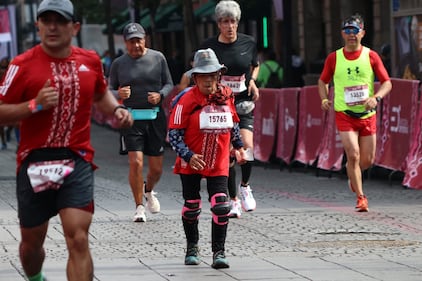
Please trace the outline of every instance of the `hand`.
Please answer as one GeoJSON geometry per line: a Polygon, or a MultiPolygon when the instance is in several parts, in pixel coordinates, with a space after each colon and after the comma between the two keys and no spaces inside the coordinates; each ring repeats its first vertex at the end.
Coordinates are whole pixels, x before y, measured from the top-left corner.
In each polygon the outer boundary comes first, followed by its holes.
{"type": "Polygon", "coordinates": [[[119,87],[118,92],[119,97],[124,100],[125,99],[126,99],[130,98],[131,94],[131,90],[130,86],[125,86],[123,87],[119,87]]]}
{"type": "Polygon", "coordinates": [[[247,162],[247,154],[243,147],[235,151],[236,160],[239,165],[243,164],[247,162]]]}
{"type": "Polygon", "coordinates": [[[121,127],[126,128],[130,127],[132,126],[134,121],[131,114],[130,113],[127,109],[123,108],[117,108],[115,112],[115,116],[116,118],[119,122],[121,127]]]}
{"type": "Polygon", "coordinates": [[[192,169],[197,170],[202,170],[204,169],[206,164],[203,160],[203,155],[198,154],[194,154],[189,161],[189,164],[192,169]]]}
{"type": "Polygon", "coordinates": [[[42,105],[42,109],[44,110],[49,109],[57,105],[59,96],[58,92],[55,88],[51,86],[51,82],[49,78],[44,85],[38,93],[37,97],[35,98],[36,102],[36,104],[42,105]]]}
{"type": "Polygon", "coordinates": [[[259,95],[259,90],[255,83],[255,81],[251,79],[249,83],[248,90],[248,95],[252,95],[252,101],[256,102],[259,98],[260,94],[259,95]]]}
{"type": "Polygon", "coordinates": [[[329,110],[332,104],[332,101],[328,100],[329,99],[324,99],[321,103],[321,109],[325,111],[329,110]]]}
{"type": "Polygon", "coordinates": [[[374,109],[377,105],[378,103],[374,95],[373,97],[369,97],[364,103],[365,108],[366,110],[370,110],[374,109]]]}
{"type": "Polygon", "coordinates": [[[148,92],[148,102],[155,105],[158,104],[161,100],[161,94],[156,92],[148,92]]]}

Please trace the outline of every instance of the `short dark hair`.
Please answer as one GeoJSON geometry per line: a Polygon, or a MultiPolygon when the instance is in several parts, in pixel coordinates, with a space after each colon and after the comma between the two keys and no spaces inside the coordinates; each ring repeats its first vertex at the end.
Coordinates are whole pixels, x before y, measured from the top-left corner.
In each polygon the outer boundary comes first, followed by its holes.
{"type": "Polygon", "coordinates": [[[342,25],[342,29],[350,25],[354,25],[356,24],[361,28],[359,29],[364,29],[364,21],[362,15],[358,14],[360,13],[355,13],[354,15],[350,16],[343,21],[342,25]]]}

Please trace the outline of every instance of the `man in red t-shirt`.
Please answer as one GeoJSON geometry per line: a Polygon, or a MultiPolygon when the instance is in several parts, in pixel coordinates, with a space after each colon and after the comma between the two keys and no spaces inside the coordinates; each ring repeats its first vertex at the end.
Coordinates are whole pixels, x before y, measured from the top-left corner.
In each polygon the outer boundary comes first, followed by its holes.
{"type": "Polygon", "coordinates": [[[59,213],[69,253],[67,267],[67,280],[87,281],[93,279],[93,264],[88,243],[88,230],[91,223],[94,209],[93,196],[93,172],[95,168],[93,160],[94,151],[90,143],[90,128],[91,110],[94,102],[101,111],[118,119],[122,126],[130,126],[133,122],[130,113],[120,105],[108,89],[103,73],[101,61],[95,53],[71,45],[72,37],[76,35],[80,28],[80,23],[75,21],[72,3],[68,0],[45,0],[40,3],[37,13],[37,25],[41,43],[13,60],[0,87],[0,123],[8,124],[21,121],[21,137],[17,155],[17,193],[21,238],[19,250],[21,262],[25,273],[30,281],[43,281],[42,266],[45,256],[43,245],[48,228],[49,219],[59,213]]]}

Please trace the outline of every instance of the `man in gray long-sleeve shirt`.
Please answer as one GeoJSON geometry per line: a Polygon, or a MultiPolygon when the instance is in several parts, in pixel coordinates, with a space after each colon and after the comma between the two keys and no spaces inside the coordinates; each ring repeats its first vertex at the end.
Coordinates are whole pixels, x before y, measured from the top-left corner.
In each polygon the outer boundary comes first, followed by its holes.
{"type": "Polygon", "coordinates": [[[165,113],[161,106],[165,96],[169,94],[173,87],[171,76],[165,57],[161,52],[145,47],[145,32],[142,26],[136,23],[129,23],[124,29],[123,34],[126,46],[127,53],[119,57],[112,63],[110,71],[110,87],[117,91],[119,97],[123,100],[123,104],[131,110],[135,121],[132,127],[121,131],[128,152],[129,162],[129,181],[136,205],[136,211],[133,218],[134,222],[146,222],[145,209],[143,203],[144,191],[149,212],[156,213],[160,211],[160,203],[152,191],[154,187],[159,180],[162,173],[162,169],[164,146],[167,130],[165,113]],[[143,154],[148,155],[148,164],[149,170],[145,182],[143,175],[143,154]]]}

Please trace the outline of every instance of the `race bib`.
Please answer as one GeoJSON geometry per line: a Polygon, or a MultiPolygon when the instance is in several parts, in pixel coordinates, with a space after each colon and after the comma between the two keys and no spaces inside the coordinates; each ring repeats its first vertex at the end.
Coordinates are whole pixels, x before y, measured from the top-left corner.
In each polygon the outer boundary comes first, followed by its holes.
{"type": "Polygon", "coordinates": [[[35,193],[37,193],[48,189],[52,189],[56,190],[60,188],[61,184],[63,184],[64,180],[67,176],[73,172],[75,163],[73,159],[64,159],[62,160],[46,161],[36,162],[29,164],[27,171],[28,176],[30,180],[31,185],[35,193]]]}
{"type": "Polygon", "coordinates": [[[246,85],[246,79],[244,74],[240,76],[227,76],[223,75],[220,82],[224,85],[230,87],[234,94],[236,94],[244,91],[247,90],[246,85]]]}
{"type": "Polygon", "coordinates": [[[368,85],[360,85],[358,86],[345,87],[344,90],[344,97],[345,103],[349,106],[357,105],[359,104],[363,104],[365,100],[369,97],[369,92],[368,85]]]}
{"type": "Polygon", "coordinates": [[[212,105],[208,105],[203,108],[200,113],[200,130],[224,130],[229,129],[233,127],[233,121],[231,112],[229,107],[225,105],[221,106],[212,105]]]}

